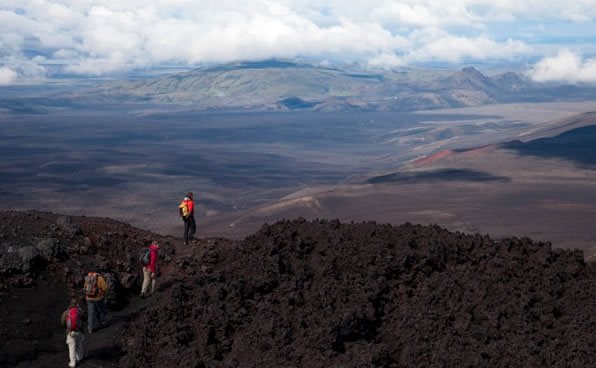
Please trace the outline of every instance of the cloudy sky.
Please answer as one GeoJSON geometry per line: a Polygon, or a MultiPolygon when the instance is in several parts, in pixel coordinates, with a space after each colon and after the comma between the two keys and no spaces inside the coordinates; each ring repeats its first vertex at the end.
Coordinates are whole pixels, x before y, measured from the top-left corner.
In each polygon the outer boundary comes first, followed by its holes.
{"type": "Polygon", "coordinates": [[[233,61],[275,58],[306,58],[323,61],[356,62],[371,68],[389,68],[430,63],[446,64],[515,62],[528,64],[528,73],[538,81],[562,80],[577,83],[596,83],[596,0],[275,0],[41,0],[3,0],[0,4],[0,86],[55,77],[57,73],[76,76],[105,76],[147,67],[168,65],[191,66],[233,61]]]}

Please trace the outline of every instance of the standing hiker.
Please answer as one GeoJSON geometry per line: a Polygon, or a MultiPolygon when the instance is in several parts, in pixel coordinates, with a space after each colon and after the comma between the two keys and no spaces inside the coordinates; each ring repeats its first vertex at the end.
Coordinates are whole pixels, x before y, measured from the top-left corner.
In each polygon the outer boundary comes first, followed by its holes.
{"type": "Polygon", "coordinates": [[[194,236],[196,231],[196,224],[194,216],[194,208],[193,193],[189,191],[186,196],[179,206],[179,212],[184,222],[184,244],[187,245],[189,241],[195,242],[194,236]]]}
{"type": "Polygon", "coordinates": [[[61,323],[66,329],[66,344],[68,345],[69,353],[69,367],[75,367],[77,363],[83,359],[83,350],[84,336],[82,332],[83,326],[82,310],[79,307],[77,299],[72,299],[66,311],[64,311],[61,317],[61,323]]]}
{"type": "Polygon", "coordinates": [[[88,332],[91,333],[94,331],[96,319],[102,326],[106,326],[106,322],[104,320],[104,307],[103,303],[106,291],[107,291],[107,285],[105,280],[98,272],[89,272],[85,279],[85,284],[84,288],[88,309],[88,332]]]}
{"type": "Polygon", "coordinates": [[[145,298],[148,294],[149,290],[149,286],[151,283],[151,290],[149,296],[153,294],[155,290],[157,269],[157,264],[158,252],[160,247],[158,242],[154,241],[143,254],[141,260],[143,267],[143,281],[141,293],[141,298],[145,298]]]}

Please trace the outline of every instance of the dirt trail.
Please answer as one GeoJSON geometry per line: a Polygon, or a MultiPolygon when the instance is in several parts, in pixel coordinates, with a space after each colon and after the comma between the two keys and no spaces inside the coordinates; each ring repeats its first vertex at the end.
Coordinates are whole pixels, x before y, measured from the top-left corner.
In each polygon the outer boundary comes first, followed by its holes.
{"type": "MultiPolygon", "coordinates": [[[[107,318],[108,326],[100,329],[91,334],[85,333],[84,354],[85,358],[77,367],[100,368],[117,367],[121,354],[120,346],[117,344],[117,340],[126,332],[126,323],[134,314],[141,312],[152,304],[152,298],[142,299],[138,297],[133,297],[125,308],[119,311],[109,311],[107,318]]],[[[57,344],[62,343],[60,351],[52,354],[45,354],[38,356],[36,360],[30,361],[24,361],[14,367],[17,368],[41,368],[66,366],[68,363],[68,352],[64,335],[63,340],[58,339],[57,344]]],[[[60,328],[60,333],[64,334],[63,328],[60,328]]]]}
{"type": "MultiPolygon", "coordinates": [[[[152,240],[157,240],[163,246],[159,263],[160,269],[157,287],[159,291],[170,282],[171,276],[176,274],[173,259],[195,251],[209,240],[187,246],[183,245],[181,240],[156,234],[108,219],[83,217],[62,217],[51,213],[0,211],[0,367],[33,367],[66,366],[68,358],[64,329],[59,324],[59,319],[71,297],[81,297],[83,275],[90,270],[105,271],[113,289],[107,296],[109,326],[90,334],[85,333],[86,358],[80,367],[108,367],[117,366],[121,348],[116,344],[119,337],[125,332],[126,322],[136,313],[151,305],[155,298],[142,299],[138,297],[142,275],[137,259],[139,252],[152,240]],[[48,243],[51,255],[43,254],[45,250],[40,244],[48,243]]],[[[84,300],[80,306],[87,308],[84,300]]]]}

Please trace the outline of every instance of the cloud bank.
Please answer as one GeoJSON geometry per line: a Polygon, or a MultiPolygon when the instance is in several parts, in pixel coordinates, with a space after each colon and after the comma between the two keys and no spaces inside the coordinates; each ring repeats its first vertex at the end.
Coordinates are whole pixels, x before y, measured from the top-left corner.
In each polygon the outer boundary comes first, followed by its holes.
{"type": "Polygon", "coordinates": [[[568,50],[562,50],[555,56],[545,58],[533,66],[529,72],[530,76],[536,81],[541,82],[559,82],[582,83],[596,83],[596,58],[582,60],[581,56],[568,50]]]}
{"type": "MultiPolygon", "coordinates": [[[[327,0],[220,0],[216,2],[209,0],[5,0],[0,5],[0,81],[6,84],[22,79],[32,79],[57,68],[62,72],[80,75],[101,75],[144,67],[168,64],[189,66],[243,60],[304,57],[359,62],[376,67],[391,67],[428,62],[455,63],[470,60],[510,60],[536,54],[535,45],[542,41],[536,31],[543,22],[561,25],[562,29],[578,29],[591,26],[596,18],[596,0],[573,0],[565,2],[550,0],[491,1],[487,0],[327,0]]],[[[548,32],[557,34],[557,27],[550,27],[548,32]]]]}

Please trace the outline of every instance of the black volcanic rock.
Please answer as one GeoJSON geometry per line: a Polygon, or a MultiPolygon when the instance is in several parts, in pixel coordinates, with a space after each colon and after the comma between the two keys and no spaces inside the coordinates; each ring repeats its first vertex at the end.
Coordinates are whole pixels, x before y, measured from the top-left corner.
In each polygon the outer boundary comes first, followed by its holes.
{"type": "Polygon", "coordinates": [[[549,243],[536,243],[527,238],[496,240],[477,234],[453,233],[439,227],[406,224],[398,227],[373,223],[349,224],[325,220],[309,222],[301,219],[262,226],[260,231],[240,242],[223,239],[205,239],[192,246],[183,246],[181,242],[107,219],[74,217],[66,222],[80,228],[77,237],[60,230],[52,240],[42,236],[56,226],[56,215],[38,212],[33,223],[29,213],[0,212],[6,236],[0,256],[0,267],[17,262],[10,272],[0,272],[0,367],[42,367],[66,365],[64,330],[56,323],[69,298],[80,294],[84,273],[92,269],[102,271],[113,290],[107,298],[115,315],[107,328],[87,337],[88,354],[84,367],[447,367],[508,366],[592,367],[596,342],[596,266],[586,264],[580,251],[552,249],[549,243]],[[140,268],[136,259],[139,250],[151,239],[161,241],[162,255],[157,295],[142,301],[131,295],[138,293],[140,268]],[[48,256],[58,243],[66,249],[67,258],[48,256]],[[28,260],[29,269],[19,268],[22,260],[28,260]],[[43,239],[44,247],[35,246],[43,239]]]}
{"type": "MultiPolygon", "coordinates": [[[[80,217],[60,217],[50,213],[0,211],[4,236],[0,244],[0,367],[16,367],[22,361],[30,361],[23,365],[29,367],[45,367],[66,366],[65,356],[64,331],[59,325],[58,321],[70,298],[82,296],[83,278],[86,272],[93,270],[103,272],[111,288],[106,300],[112,309],[118,310],[127,304],[131,293],[137,293],[139,286],[137,257],[130,256],[148,244],[142,239],[153,238],[161,241],[166,254],[170,241],[166,238],[112,220],[80,217]],[[100,240],[108,242],[111,246],[99,247],[100,240]],[[37,355],[56,354],[42,358],[36,361],[37,355]],[[31,321],[25,324],[24,320],[31,321]]],[[[94,363],[92,354],[84,366],[91,367],[106,366],[94,363]]]]}
{"type": "Polygon", "coordinates": [[[35,247],[45,259],[52,258],[58,258],[63,259],[67,257],[67,251],[65,246],[59,240],[51,238],[46,238],[48,239],[43,239],[38,242],[35,247]]]}
{"type": "Polygon", "coordinates": [[[265,226],[256,234],[237,244],[205,247],[186,260],[176,279],[180,281],[163,288],[150,307],[131,321],[121,343],[124,355],[119,364],[124,367],[169,367],[184,366],[213,367],[466,367],[489,366],[526,367],[530,366],[573,367],[591,367],[596,341],[596,286],[594,278],[580,252],[552,249],[549,243],[535,243],[528,239],[493,240],[486,236],[452,233],[435,226],[426,227],[407,224],[397,227],[372,223],[345,225],[335,221],[314,221],[295,220],[265,226]]]}

